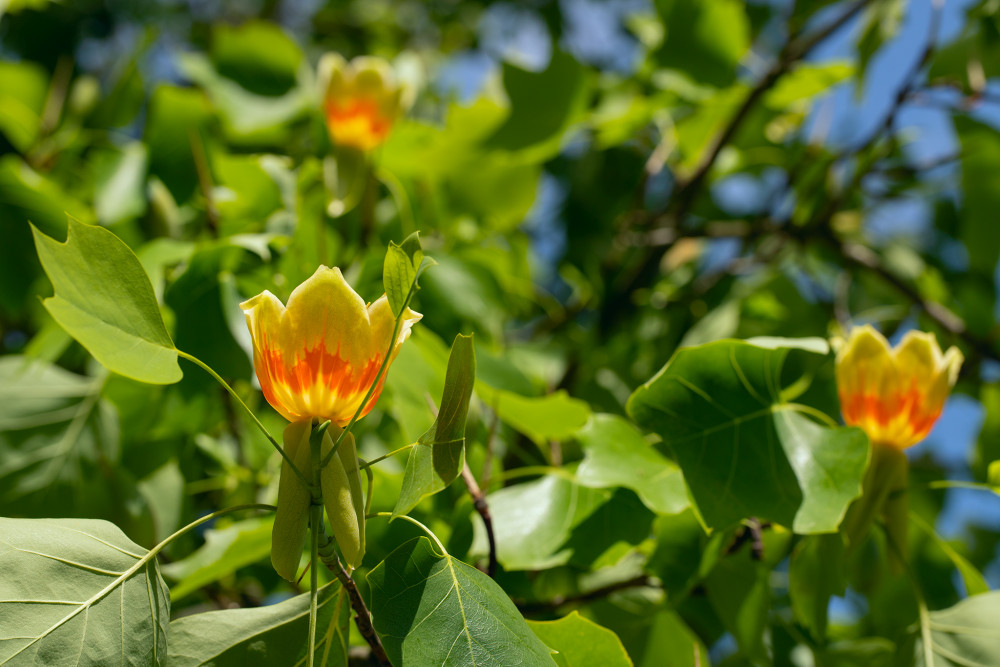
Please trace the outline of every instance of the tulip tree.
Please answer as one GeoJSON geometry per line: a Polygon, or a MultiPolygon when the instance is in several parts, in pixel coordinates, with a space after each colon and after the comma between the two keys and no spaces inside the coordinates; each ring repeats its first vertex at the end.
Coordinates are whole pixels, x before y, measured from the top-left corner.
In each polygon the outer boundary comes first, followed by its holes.
{"type": "Polygon", "coordinates": [[[648,3],[348,3],[326,6],[113,7],[40,1],[0,3],[0,656],[0,665],[557,665],[564,667],[755,665],[999,665],[1000,405],[997,287],[1000,148],[992,90],[1000,9],[992,2],[658,0],[648,3]],[[934,158],[907,124],[931,107],[955,145],[934,158]],[[867,101],[905,45],[886,105],[867,101]],[[954,516],[962,503],[981,508],[964,526],[954,516]],[[886,230],[886,215],[910,216],[921,220],[886,230]],[[865,111],[859,128],[844,118],[851,103],[865,111]]]}

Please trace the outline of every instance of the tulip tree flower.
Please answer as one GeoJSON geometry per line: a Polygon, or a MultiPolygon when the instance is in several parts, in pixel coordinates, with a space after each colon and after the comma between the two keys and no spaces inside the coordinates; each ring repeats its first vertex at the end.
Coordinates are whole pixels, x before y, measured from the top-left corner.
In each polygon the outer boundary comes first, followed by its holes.
{"type": "MultiPolygon", "coordinates": [[[[357,412],[359,418],[369,412],[381,393],[385,372],[362,409],[362,402],[375,381],[387,353],[390,364],[421,315],[406,308],[402,313],[399,330],[390,348],[395,320],[386,295],[367,305],[346,282],[339,269],[322,266],[291,293],[286,307],[268,290],[241,304],[253,341],[255,370],[266,400],[291,423],[284,431],[284,452],[307,481],[317,478],[309,440],[313,422],[333,422],[323,435],[320,456],[329,463],[319,473],[320,488],[335,538],[350,568],[358,566],[364,553],[364,505],[357,454],[353,436],[338,437],[357,412]],[[330,456],[336,438],[341,440],[335,455],[330,456]]],[[[272,542],[272,562],[280,575],[294,581],[304,542],[313,492],[285,461],[283,465],[272,542]]]]}
{"type": "Polygon", "coordinates": [[[928,434],[942,412],[945,401],[956,381],[964,357],[955,346],[943,354],[933,334],[909,331],[898,346],[892,349],[884,336],[868,325],[853,330],[846,342],[840,343],[836,359],[836,377],[842,412],[846,423],[864,430],[872,445],[870,463],[863,482],[862,497],[851,506],[843,523],[843,530],[850,549],[858,547],[876,514],[882,514],[893,548],[890,559],[896,566],[906,547],[908,462],[903,450],[919,442],[928,434]]]}
{"type": "Polygon", "coordinates": [[[914,445],[926,436],[940,415],[945,401],[956,381],[963,358],[959,350],[952,346],[944,355],[932,333],[909,331],[897,347],[891,349],[885,338],[870,326],[855,328],[847,341],[838,352],[836,364],[837,385],[844,418],[847,424],[861,427],[868,435],[871,442],[901,449],[914,445]]]}
{"type": "Polygon", "coordinates": [[[405,91],[396,81],[392,70],[386,61],[378,57],[362,56],[355,58],[349,63],[339,54],[330,53],[323,56],[319,64],[319,77],[323,108],[329,133],[332,141],[339,146],[352,147],[366,152],[375,149],[385,141],[394,123],[402,114],[406,105],[405,91]]]}
{"type": "MultiPolygon", "coordinates": [[[[241,304],[253,341],[255,371],[266,399],[289,422],[327,419],[343,427],[350,421],[375,378],[387,352],[395,321],[387,297],[383,296],[367,306],[361,298],[346,282],[339,269],[322,266],[291,293],[286,307],[271,292],[265,291],[241,304]]],[[[410,334],[411,327],[423,316],[407,309],[403,314],[400,330],[392,347],[390,363],[410,334]]],[[[380,394],[384,381],[384,375],[361,413],[361,418],[370,411],[380,394]]]]}

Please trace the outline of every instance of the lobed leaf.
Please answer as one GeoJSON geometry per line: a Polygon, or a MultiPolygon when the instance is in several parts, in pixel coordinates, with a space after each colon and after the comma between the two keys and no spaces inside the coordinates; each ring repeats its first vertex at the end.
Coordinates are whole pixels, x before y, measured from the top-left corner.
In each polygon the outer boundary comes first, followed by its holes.
{"type": "Polygon", "coordinates": [[[180,381],[182,374],[177,360],[178,353],[164,325],[150,281],[134,253],[111,232],[101,227],[86,225],[70,218],[66,243],[61,243],[32,228],[39,258],[55,289],[55,295],[42,302],[53,318],[109,369],[124,376],[154,384],[168,384],[180,381]]]}
{"type": "Polygon", "coordinates": [[[531,630],[503,589],[484,573],[450,556],[436,553],[427,537],[418,537],[400,546],[366,576],[371,590],[373,624],[393,665],[554,665],[548,649],[531,630]]]}

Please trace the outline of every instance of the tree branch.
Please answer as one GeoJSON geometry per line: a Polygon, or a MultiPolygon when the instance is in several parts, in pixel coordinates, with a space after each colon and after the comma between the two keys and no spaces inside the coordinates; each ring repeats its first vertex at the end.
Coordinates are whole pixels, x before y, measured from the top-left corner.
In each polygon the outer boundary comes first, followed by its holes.
{"type": "Polygon", "coordinates": [[[641,575],[631,579],[615,583],[580,594],[563,596],[558,596],[550,600],[530,602],[526,601],[519,601],[515,604],[522,613],[528,613],[553,610],[568,604],[582,603],[599,599],[618,591],[634,588],[652,587],[657,586],[656,582],[650,577],[646,575],[641,575]]]}
{"type": "Polygon", "coordinates": [[[497,565],[495,537],[491,515],[484,494],[480,488],[467,462],[465,462],[462,472],[462,477],[473,499],[474,507],[484,523],[489,547],[488,565],[485,573],[492,578],[495,574],[497,565]]]}
{"type": "Polygon", "coordinates": [[[372,654],[382,667],[392,667],[384,648],[372,624],[370,613],[355,583],[343,566],[334,549],[334,542],[325,534],[325,526],[319,522],[320,558],[323,563],[338,579],[349,597],[352,608],[355,613],[355,623],[362,636],[370,646],[372,654]]]}

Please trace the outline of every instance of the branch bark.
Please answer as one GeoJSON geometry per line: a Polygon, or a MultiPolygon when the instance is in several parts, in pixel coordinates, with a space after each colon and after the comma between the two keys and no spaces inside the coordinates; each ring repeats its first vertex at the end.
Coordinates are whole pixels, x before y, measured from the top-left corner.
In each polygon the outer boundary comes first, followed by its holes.
{"type": "Polygon", "coordinates": [[[484,523],[489,547],[488,562],[486,574],[492,578],[495,574],[497,565],[495,537],[491,515],[484,494],[478,484],[467,462],[465,462],[462,472],[462,477],[473,499],[474,507],[484,523]]]}
{"type": "Polygon", "coordinates": [[[370,646],[372,654],[380,665],[384,667],[392,667],[380,639],[372,624],[371,615],[355,583],[342,564],[334,549],[334,542],[325,534],[325,528],[320,521],[320,548],[320,559],[327,568],[336,576],[347,593],[352,607],[355,613],[355,623],[361,635],[370,646]]]}

